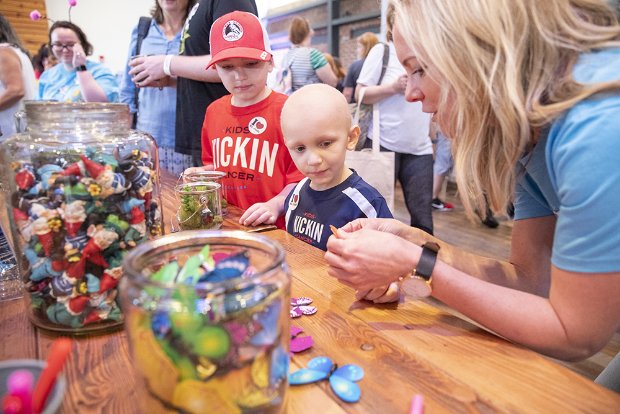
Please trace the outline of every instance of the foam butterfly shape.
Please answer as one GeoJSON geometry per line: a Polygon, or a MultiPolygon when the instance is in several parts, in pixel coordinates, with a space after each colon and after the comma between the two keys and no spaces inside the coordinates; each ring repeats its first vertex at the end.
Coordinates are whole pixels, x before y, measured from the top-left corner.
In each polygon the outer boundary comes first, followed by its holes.
{"type": "Polygon", "coordinates": [[[313,300],[309,298],[305,297],[301,297],[297,298],[291,298],[291,303],[292,309],[291,307],[290,314],[291,318],[295,318],[299,317],[303,315],[311,315],[317,313],[317,308],[314,306],[309,306],[313,300]]]}
{"type": "Polygon", "coordinates": [[[303,331],[301,328],[291,325],[290,329],[291,339],[290,346],[290,350],[292,353],[296,353],[304,351],[312,347],[314,343],[312,336],[299,336],[303,331]]]}
{"type": "Polygon", "coordinates": [[[350,403],[359,401],[361,394],[361,390],[356,382],[362,379],[364,375],[363,369],[357,365],[349,364],[339,367],[333,363],[331,359],[324,356],[320,356],[310,360],[307,367],[289,374],[289,381],[290,385],[302,385],[312,383],[329,378],[330,385],[334,393],[342,400],[350,403]]]}

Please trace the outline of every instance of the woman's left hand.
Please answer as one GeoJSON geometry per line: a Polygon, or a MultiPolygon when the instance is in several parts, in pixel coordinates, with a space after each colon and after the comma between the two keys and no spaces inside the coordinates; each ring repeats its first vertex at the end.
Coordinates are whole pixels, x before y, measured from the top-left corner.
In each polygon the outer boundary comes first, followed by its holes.
{"type": "Polygon", "coordinates": [[[72,62],[73,68],[84,65],[86,65],[86,55],[82,46],[80,43],[75,43],[73,47],[73,57],[72,62]]]}
{"type": "Polygon", "coordinates": [[[339,237],[331,236],[327,244],[327,250],[325,258],[329,266],[328,271],[329,275],[338,279],[343,283],[358,290],[370,290],[382,286],[386,286],[395,281],[401,276],[411,271],[416,265],[415,259],[419,257],[419,251],[420,247],[404,239],[393,234],[367,229],[362,229],[351,233],[339,232],[339,237]]]}
{"type": "Polygon", "coordinates": [[[132,80],[138,87],[159,86],[158,81],[167,75],[163,72],[163,62],[165,58],[165,55],[153,55],[151,56],[141,56],[134,59],[129,62],[130,69],[128,73],[132,76],[132,80]]]}

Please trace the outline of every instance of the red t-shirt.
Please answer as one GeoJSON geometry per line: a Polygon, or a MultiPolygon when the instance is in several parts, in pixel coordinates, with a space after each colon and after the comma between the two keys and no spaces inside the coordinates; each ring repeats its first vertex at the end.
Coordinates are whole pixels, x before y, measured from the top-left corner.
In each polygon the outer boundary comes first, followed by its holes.
{"type": "MultiPolygon", "coordinates": [[[[266,99],[248,107],[234,107],[231,102],[231,95],[224,96],[208,106],[202,129],[202,164],[213,164],[216,170],[226,172],[227,176],[222,179],[222,192],[228,202],[244,210],[259,202],[265,202],[277,195],[287,184],[299,182],[303,177],[296,167],[284,143],[280,122],[281,111],[287,96],[273,91],[266,99]]],[[[277,223],[278,227],[284,228],[284,222],[281,217],[277,223]]]]}

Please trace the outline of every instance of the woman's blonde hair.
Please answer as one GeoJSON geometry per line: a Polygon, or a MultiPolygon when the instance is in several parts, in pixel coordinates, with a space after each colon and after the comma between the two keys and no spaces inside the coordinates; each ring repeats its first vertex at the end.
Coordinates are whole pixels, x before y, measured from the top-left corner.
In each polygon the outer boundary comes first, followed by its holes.
{"type": "Polygon", "coordinates": [[[289,30],[289,39],[293,45],[298,45],[302,43],[309,35],[311,31],[311,27],[309,22],[307,19],[297,16],[295,16],[292,21],[289,30]]]}
{"type": "Polygon", "coordinates": [[[364,59],[366,58],[370,51],[379,41],[378,37],[374,33],[370,32],[366,32],[358,36],[357,41],[362,47],[362,54],[361,58],[364,59]]]}
{"type": "Polygon", "coordinates": [[[536,143],[538,131],[581,101],[599,92],[620,88],[620,81],[592,84],[579,84],[572,78],[572,69],[581,53],[603,48],[620,46],[620,28],[612,9],[602,0],[390,0],[388,23],[390,32],[396,27],[425,69],[427,74],[441,86],[438,115],[443,132],[454,139],[452,144],[457,182],[467,212],[472,216],[475,208],[484,211],[484,194],[495,212],[504,211],[513,194],[516,177],[515,167],[519,158],[536,143]]]}

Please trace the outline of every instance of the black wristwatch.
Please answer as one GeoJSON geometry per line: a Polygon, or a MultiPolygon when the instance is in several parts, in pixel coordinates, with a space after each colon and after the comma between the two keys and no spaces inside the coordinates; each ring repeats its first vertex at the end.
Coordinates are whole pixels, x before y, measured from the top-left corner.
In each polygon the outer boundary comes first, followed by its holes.
{"type": "Polygon", "coordinates": [[[422,247],[422,252],[416,268],[407,277],[411,279],[409,286],[408,293],[412,293],[415,297],[422,298],[430,296],[432,292],[432,285],[431,287],[432,275],[440,247],[437,243],[431,242],[427,242],[422,247]]]}
{"type": "Polygon", "coordinates": [[[75,67],[75,70],[79,72],[83,71],[87,71],[87,69],[86,65],[80,65],[75,67]]]}

